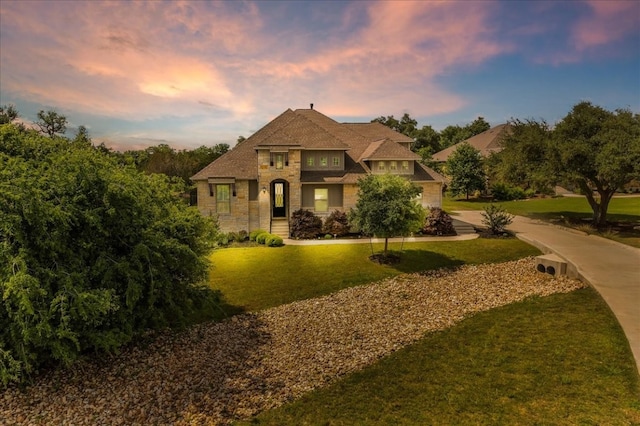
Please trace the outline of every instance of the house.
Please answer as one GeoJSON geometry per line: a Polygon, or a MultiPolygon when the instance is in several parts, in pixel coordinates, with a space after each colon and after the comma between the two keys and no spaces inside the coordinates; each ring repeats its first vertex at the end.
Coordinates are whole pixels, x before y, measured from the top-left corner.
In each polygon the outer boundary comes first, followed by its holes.
{"type": "Polygon", "coordinates": [[[460,144],[467,143],[479,151],[482,157],[489,157],[493,152],[498,152],[502,149],[501,144],[501,139],[511,131],[509,124],[500,124],[481,133],[449,147],[432,155],[432,159],[437,162],[446,162],[449,157],[460,145],[460,144]]]}
{"type": "Polygon", "coordinates": [[[357,203],[358,179],[368,174],[380,174],[389,173],[403,175],[421,187],[420,203],[425,207],[441,207],[443,177],[419,162],[420,157],[409,149],[414,140],[379,123],[339,123],[315,110],[312,105],[310,109],[288,109],[245,140],[201,170],[191,178],[197,185],[197,207],[203,215],[217,216],[221,231],[225,232],[260,229],[288,237],[288,220],[292,212],[301,208],[310,210],[320,217],[327,216],[334,210],[348,211],[357,203]]]}

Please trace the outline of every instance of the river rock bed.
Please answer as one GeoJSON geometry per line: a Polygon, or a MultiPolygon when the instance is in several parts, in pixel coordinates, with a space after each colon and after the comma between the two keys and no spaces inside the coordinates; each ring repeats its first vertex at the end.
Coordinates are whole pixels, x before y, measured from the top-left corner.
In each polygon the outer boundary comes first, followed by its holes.
{"type": "Polygon", "coordinates": [[[371,284],[346,289],[323,297],[296,302],[255,313],[238,315],[224,322],[201,324],[180,333],[160,332],[114,356],[76,363],[71,369],[59,369],[38,377],[32,385],[23,390],[12,387],[0,393],[0,424],[128,425],[141,424],[226,424],[284,404],[315,388],[326,385],[351,372],[359,370],[400,348],[416,341],[429,332],[447,328],[477,312],[509,304],[536,295],[541,296],[572,291],[585,286],[582,282],[564,277],[557,277],[537,272],[533,257],[516,261],[402,275],[371,284]]]}

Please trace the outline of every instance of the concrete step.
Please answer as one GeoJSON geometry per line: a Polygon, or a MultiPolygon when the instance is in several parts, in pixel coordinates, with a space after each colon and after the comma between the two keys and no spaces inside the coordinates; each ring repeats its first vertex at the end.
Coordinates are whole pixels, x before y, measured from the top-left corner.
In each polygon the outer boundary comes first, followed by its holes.
{"type": "Polygon", "coordinates": [[[452,223],[457,234],[459,235],[472,234],[476,233],[474,226],[468,223],[452,218],[452,223]]]}
{"type": "Polygon", "coordinates": [[[289,225],[287,220],[272,220],[271,225],[271,229],[270,233],[277,235],[283,238],[289,238],[289,225]]]}

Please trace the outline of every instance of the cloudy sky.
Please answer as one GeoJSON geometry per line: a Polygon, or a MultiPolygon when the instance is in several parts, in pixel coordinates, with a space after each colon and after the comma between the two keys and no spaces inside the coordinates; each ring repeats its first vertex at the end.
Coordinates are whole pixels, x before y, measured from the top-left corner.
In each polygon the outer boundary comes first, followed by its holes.
{"type": "Polygon", "coordinates": [[[0,105],[14,104],[25,120],[34,120],[39,109],[55,109],[68,117],[72,128],[84,124],[95,141],[120,149],[139,148],[164,142],[181,149],[224,142],[233,145],[239,135],[248,136],[286,109],[307,108],[312,101],[317,110],[339,121],[366,121],[382,115],[402,116],[406,111],[422,125],[431,124],[437,131],[451,124],[465,125],[481,115],[494,126],[512,118],[543,118],[552,124],[565,116],[574,104],[584,99],[609,109],[626,108],[640,112],[640,2],[632,1],[395,1],[229,1],[225,2],[185,1],[0,1],[0,105]]]}

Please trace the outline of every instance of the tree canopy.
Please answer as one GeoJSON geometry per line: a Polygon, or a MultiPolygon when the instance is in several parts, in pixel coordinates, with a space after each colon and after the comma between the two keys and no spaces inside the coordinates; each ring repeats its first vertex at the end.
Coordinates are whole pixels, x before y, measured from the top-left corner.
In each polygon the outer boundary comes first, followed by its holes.
{"type": "Polygon", "coordinates": [[[414,184],[398,175],[384,174],[386,175],[368,175],[358,180],[358,198],[355,208],[350,211],[349,221],[365,234],[385,238],[384,255],[387,256],[388,238],[398,236],[405,236],[420,229],[424,218],[424,208],[415,200],[422,190],[414,184]]]}
{"type": "Polygon", "coordinates": [[[552,132],[547,123],[542,121],[514,119],[510,121],[511,131],[502,138],[501,143],[502,151],[494,153],[487,159],[488,167],[493,181],[499,181],[523,188],[545,193],[557,183],[558,178],[553,165],[549,150],[552,136],[552,132]]]}
{"type": "Polygon", "coordinates": [[[446,173],[450,178],[449,191],[454,195],[461,194],[465,194],[468,200],[470,192],[478,190],[484,190],[486,185],[486,177],[480,152],[476,149],[467,143],[463,143],[451,154],[446,163],[446,173]]]}
{"type": "Polygon", "coordinates": [[[39,120],[34,123],[40,128],[41,132],[51,137],[58,135],[63,135],[66,131],[66,127],[68,123],[67,119],[64,115],[60,114],[53,110],[46,111],[40,110],[37,115],[38,119],[39,120]]]}
{"type": "Polygon", "coordinates": [[[207,254],[211,235],[216,231],[216,224],[176,197],[178,191],[166,176],[144,174],[95,148],[59,137],[45,137],[33,130],[22,130],[11,124],[0,125],[0,293],[3,299],[0,308],[0,382],[21,381],[41,364],[53,361],[69,363],[86,351],[111,351],[130,340],[143,329],[182,325],[199,305],[215,302],[216,294],[199,284],[207,277],[207,254]]]}
{"type": "Polygon", "coordinates": [[[640,116],[624,109],[619,109],[613,112],[587,102],[582,102],[575,105],[569,113],[558,123],[554,129],[549,158],[553,161],[557,175],[566,181],[574,183],[582,190],[593,211],[593,223],[600,226],[605,224],[608,206],[613,194],[625,184],[634,179],[640,179],[640,116]],[[594,196],[593,190],[597,191],[598,197],[594,196]]]}

